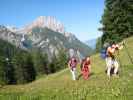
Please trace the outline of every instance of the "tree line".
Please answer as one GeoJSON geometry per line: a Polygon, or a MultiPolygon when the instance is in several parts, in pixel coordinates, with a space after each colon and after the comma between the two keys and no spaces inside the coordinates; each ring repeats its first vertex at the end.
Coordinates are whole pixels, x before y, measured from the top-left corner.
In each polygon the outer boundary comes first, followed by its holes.
{"type": "Polygon", "coordinates": [[[0,47],[3,47],[1,48],[0,49],[0,83],[1,85],[10,84],[23,84],[31,82],[35,80],[38,76],[52,74],[50,73],[54,73],[62,69],[66,68],[67,64],[67,58],[66,53],[62,50],[60,50],[58,56],[53,56],[52,60],[50,61],[48,60],[48,56],[47,54],[42,52],[38,49],[27,51],[25,51],[10,44],[5,41],[1,40],[0,41],[0,47]]]}

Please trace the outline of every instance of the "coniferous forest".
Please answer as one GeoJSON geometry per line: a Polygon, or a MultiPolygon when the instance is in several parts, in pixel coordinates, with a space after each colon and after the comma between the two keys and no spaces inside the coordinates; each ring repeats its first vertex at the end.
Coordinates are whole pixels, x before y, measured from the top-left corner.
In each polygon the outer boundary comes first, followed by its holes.
{"type": "Polygon", "coordinates": [[[23,50],[20,48],[18,48],[11,44],[3,40],[0,40],[0,75],[0,84],[24,84],[35,80],[37,77],[42,75],[46,75],[57,72],[58,71],[65,68],[66,66],[67,57],[64,51],[61,51],[59,55],[53,57],[52,61],[49,61],[47,55],[47,54],[40,52],[40,50],[39,49],[28,51],[23,50]]]}

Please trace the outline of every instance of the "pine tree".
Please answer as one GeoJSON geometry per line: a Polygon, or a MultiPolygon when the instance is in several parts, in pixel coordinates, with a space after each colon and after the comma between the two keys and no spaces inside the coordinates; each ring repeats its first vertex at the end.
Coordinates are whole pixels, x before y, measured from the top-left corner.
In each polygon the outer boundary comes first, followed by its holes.
{"type": "Polygon", "coordinates": [[[66,68],[67,64],[67,60],[68,62],[67,57],[67,56],[64,50],[59,50],[59,54],[58,55],[54,55],[52,59],[52,61],[49,66],[49,69],[51,73],[54,73],[62,69],[66,68]]]}
{"type": "Polygon", "coordinates": [[[96,47],[95,52],[100,52],[101,48],[102,48],[101,37],[99,37],[96,42],[96,47]]]}
{"type": "Polygon", "coordinates": [[[47,53],[43,54],[44,59],[43,59],[44,71],[45,74],[49,74],[48,65],[49,63],[47,54],[45,54],[47,53]]]}
{"type": "Polygon", "coordinates": [[[16,82],[15,76],[15,72],[14,67],[11,61],[11,59],[6,58],[4,65],[5,69],[5,73],[7,84],[15,84],[16,82]]]}
{"type": "Polygon", "coordinates": [[[43,52],[36,50],[38,51],[32,51],[32,56],[33,54],[32,58],[33,57],[34,66],[37,73],[37,75],[48,74],[49,73],[48,68],[48,63],[49,63],[47,54],[41,53],[43,52]]]}
{"type": "Polygon", "coordinates": [[[57,57],[55,56],[53,56],[51,61],[48,66],[49,73],[55,73],[57,69],[58,64],[57,57]]]}
{"type": "Polygon", "coordinates": [[[22,55],[23,54],[16,54],[13,59],[14,66],[15,72],[15,76],[17,84],[21,84],[26,83],[26,80],[24,76],[24,70],[23,66],[24,62],[22,55]]]}
{"type": "Polygon", "coordinates": [[[14,75],[14,69],[11,59],[12,61],[12,57],[13,57],[15,53],[13,52],[16,50],[15,46],[14,46],[7,42],[3,40],[0,40],[0,46],[3,48],[0,48],[0,71],[1,69],[0,74],[1,80],[3,80],[3,84],[15,84],[16,81],[14,75]]]}
{"type": "Polygon", "coordinates": [[[65,50],[59,50],[58,58],[57,58],[59,66],[58,64],[58,68],[59,70],[62,69],[66,68],[68,59],[66,54],[65,50]]]}
{"type": "Polygon", "coordinates": [[[31,56],[27,53],[22,53],[23,52],[16,54],[16,55],[13,60],[14,64],[15,73],[15,77],[17,82],[17,84],[22,84],[30,82],[34,80],[35,80],[36,74],[33,64],[31,56]]]}
{"type": "Polygon", "coordinates": [[[36,76],[36,72],[34,66],[31,55],[29,54],[25,54],[24,57],[24,65],[23,63],[24,73],[25,73],[24,76],[27,82],[31,82],[31,81],[35,80],[36,76]]]}
{"type": "Polygon", "coordinates": [[[20,48],[17,48],[9,43],[5,41],[1,40],[0,41],[0,46],[3,48],[0,48],[0,84],[16,84],[16,83],[20,84],[30,82],[34,80],[35,80],[36,74],[36,70],[35,72],[34,66],[31,55],[30,54],[28,51],[21,50],[20,48]]]}
{"type": "Polygon", "coordinates": [[[0,57],[0,85],[4,85],[7,84],[6,75],[6,71],[5,73],[6,70],[4,64],[5,64],[5,60],[1,55],[0,57]]]}
{"type": "Polygon", "coordinates": [[[133,35],[133,1],[131,0],[106,0],[105,3],[105,8],[104,13],[102,17],[102,21],[101,21],[103,25],[102,31],[103,31],[102,41],[103,45],[105,42],[118,42],[122,40],[124,38],[126,38],[132,35],[133,35]]]}

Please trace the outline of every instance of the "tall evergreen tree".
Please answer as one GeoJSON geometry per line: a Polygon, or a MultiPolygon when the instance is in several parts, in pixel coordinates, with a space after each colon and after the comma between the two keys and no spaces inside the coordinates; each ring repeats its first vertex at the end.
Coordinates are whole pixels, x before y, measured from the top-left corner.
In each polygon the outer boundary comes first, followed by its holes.
{"type": "Polygon", "coordinates": [[[15,77],[17,81],[17,85],[18,84],[26,83],[27,82],[24,75],[25,71],[24,73],[24,61],[22,55],[23,54],[16,54],[13,59],[14,66],[15,70],[15,77]]]}
{"type": "Polygon", "coordinates": [[[48,66],[49,73],[55,73],[57,69],[58,64],[57,57],[55,56],[53,56],[51,61],[48,66]]]}
{"type": "Polygon", "coordinates": [[[24,58],[23,57],[24,61],[24,65],[23,63],[24,68],[23,66],[24,70],[24,74],[25,72],[24,76],[27,82],[31,82],[31,81],[35,80],[36,76],[36,72],[34,66],[34,62],[33,64],[32,58],[30,54],[26,54],[23,56],[24,58]]]}
{"type": "Polygon", "coordinates": [[[13,65],[11,59],[6,58],[4,65],[5,69],[5,73],[7,84],[15,84],[16,82],[15,74],[15,70],[13,65]]]}
{"type": "Polygon", "coordinates": [[[1,85],[7,84],[6,75],[6,71],[5,73],[6,70],[4,64],[5,64],[5,60],[1,55],[0,57],[0,85],[1,85]]]}
{"type": "Polygon", "coordinates": [[[133,0],[105,0],[105,8],[104,13],[102,17],[102,21],[101,21],[103,25],[102,32],[103,30],[102,43],[109,42],[118,42],[122,40],[122,39],[130,36],[133,35],[133,0]]]}
{"type": "Polygon", "coordinates": [[[100,52],[101,48],[102,48],[101,37],[99,37],[96,42],[96,47],[95,52],[100,52]]]}
{"type": "Polygon", "coordinates": [[[5,41],[0,39],[0,46],[3,48],[0,48],[0,84],[14,84],[19,83],[17,84],[22,83],[20,84],[30,82],[34,80],[35,80],[36,74],[36,70],[35,72],[34,66],[31,55],[30,54],[28,51],[25,51],[19,48],[17,48],[11,44],[5,41]]]}
{"type": "Polygon", "coordinates": [[[66,50],[59,50],[59,53],[57,58],[58,62],[58,68],[59,70],[62,69],[66,68],[68,59],[67,56],[66,52],[64,51],[66,50]]]}
{"type": "Polygon", "coordinates": [[[38,75],[47,74],[49,73],[48,68],[48,63],[49,63],[47,54],[42,53],[41,51],[37,50],[38,51],[33,51],[32,54],[34,65],[36,71],[38,75]]]}
{"type": "Polygon", "coordinates": [[[64,50],[59,50],[59,54],[55,56],[54,55],[51,63],[50,62],[49,69],[51,73],[54,73],[62,69],[66,68],[67,64],[67,60],[68,62],[67,57],[67,56],[64,50]]]}
{"type": "Polygon", "coordinates": [[[14,68],[12,64],[10,59],[0,56],[0,84],[15,84],[16,82],[16,80],[14,76],[14,68]]]}
{"type": "Polygon", "coordinates": [[[16,81],[14,75],[14,68],[12,62],[12,58],[15,54],[16,49],[17,51],[16,47],[9,43],[5,41],[0,39],[0,47],[3,47],[1,48],[0,49],[0,75],[1,79],[0,80],[3,80],[3,84],[14,84],[16,81]]]}
{"type": "Polygon", "coordinates": [[[26,53],[22,53],[23,52],[16,54],[16,55],[13,60],[14,64],[15,72],[15,77],[17,81],[18,84],[21,84],[33,81],[34,80],[35,80],[36,73],[34,68],[32,60],[30,55],[26,53]]]}

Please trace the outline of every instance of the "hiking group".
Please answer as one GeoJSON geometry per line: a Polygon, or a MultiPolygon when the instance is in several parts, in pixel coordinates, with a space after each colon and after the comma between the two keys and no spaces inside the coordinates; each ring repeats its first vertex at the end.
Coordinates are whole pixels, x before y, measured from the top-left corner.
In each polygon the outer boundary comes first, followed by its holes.
{"type": "MultiPolygon", "coordinates": [[[[118,60],[117,62],[117,57],[116,57],[119,53],[119,49],[120,51],[123,47],[123,45],[121,44],[116,44],[114,43],[110,45],[105,45],[104,48],[101,53],[101,56],[104,60],[105,58],[106,66],[106,70],[105,68],[107,76],[110,78],[111,75],[116,76],[118,76],[119,64],[118,60]]],[[[89,56],[87,57],[80,62],[81,72],[81,74],[84,80],[88,80],[91,72],[91,61],[89,56]]],[[[76,72],[77,64],[78,66],[79,62],[76,57],[71,57],[68,63],[68,66],[72,75],[72,79],[75,80],[77,79],[76,72]]]]}
{"type": "MultiPolygon", "coordinates": [[[[87,80],[89,78],[91,66],[90,63],[90,57],[85,57],[87,58],[83,59],[80,66],[81,66],[81,73],[84,79],[87,80]]],[[[72,79],[75,80],[77,79],[76,73],[76,69],[78,62],[79,61],[75,58],[77,57],[73,57],[69,60],[68,65],[68,66],[72,74],[72,79]]]]}

